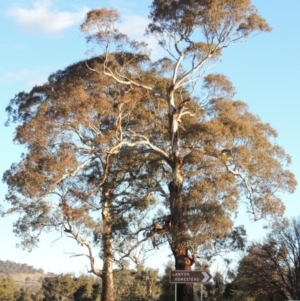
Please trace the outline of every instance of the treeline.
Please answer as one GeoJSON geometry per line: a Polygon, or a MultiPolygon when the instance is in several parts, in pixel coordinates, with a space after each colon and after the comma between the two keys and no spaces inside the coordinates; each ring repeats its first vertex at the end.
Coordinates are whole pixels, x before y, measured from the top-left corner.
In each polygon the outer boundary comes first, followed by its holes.
{"type": "MultiPolygon", "coordinates": [[[[42,282],[39,290],[33,291],[28,289],[20,288],[15,284],[12,278],[0,278],[0,300],[13,301],[47,301],[62,300],[85,301],[100,301],[100,296],[102,289],[101,280],[96,277],[83,275],[76,277],[70,274],[62,274],[51,277],[45,277],[42,282]]],[[[162,291],[161,287],[162,277],[159,277],[158,270],[139,266],[135,269],[127,269],[114,273],[114,279],[116,284],[115,289],[115,301],[125,300],[135,301],[144,301],[159,300],[162,291]]]]}
{"type": "Polygon", "coordinates": [[[7,275],[21,273],[32,274],[36,273],[40,273],[44,274],[44,270],[40,268],[41,269],[37,269],[31,266],[24,263],[25,264],[22,264],[7,260],[5,261],[0,260],[0,273],[7,275]]]}
{"type": "Polygon", "coordinates": [[[27,301],[60,300],[83,300],[87,301],[92,300],[101,300],[96,296],[100,296],[99,288],[91,277],[82,276],[78,278],[73,277],[69,274],[63,275],[43,278],[42,285],[39,289],[19,288],[12,278],[0,278],[0,300],[13,301],[27,301]]]}

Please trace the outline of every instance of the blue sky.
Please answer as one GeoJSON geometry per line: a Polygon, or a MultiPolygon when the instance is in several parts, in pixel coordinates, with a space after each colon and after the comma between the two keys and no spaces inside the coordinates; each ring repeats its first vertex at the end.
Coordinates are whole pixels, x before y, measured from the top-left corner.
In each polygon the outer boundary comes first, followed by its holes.
{"type": "MultiPolygon", "coordinates": [[[[65,67],[77,61],[85,59],[87,47],[84,38],[78,29],[88,9],[106,6],[118,8],[123,18],[121,25],[122,31],[141,40],[147,21],[148,8],[150,0],[83,1],[75,0],[19,0],[5,1],[1,0],[0,5],[0,98],[0,126],[1,142],[0,175],[14,162],[18,160],[22,149],[12,142],[13,128],[4,126],[7,117],[5,111],[9,101],[17,93],[24,90],[28,91],[33,85],[45,82],[49,74],[65,67]]],[[[273,29],[272,34],[261,34],[246,42],[234,45],[225,51],[222,61],[212,71],[225,73],[233,82],[237,91],[237,98],[248,103],[251,111],[261,117],[263,121],[271,124],[279,132],[278,142],[292,157],[292,164],[290,168],[300,183],[300,144],[297,139],[300,126],[300,111],[298,86],[300,87],[300,41],[299,33],[300,23],[299,18],[300,0],[278,1],[253,1],[262,16],[266,18],[273,29]]],[[[0,260],[11,260],[29,264],[46,271],[59,272],[85,271],[86,260],[82,258],[70,259],[66,252],[74,252],[77,247],[75,243],[66,239],[58,240],[53,246],[52,241],[59,237],[58,233],[42,238],[40,248],[28,254],[14,247],[17,241],[12,232],[12,218],[0,219],[0,260]]],[[[284,195],[287,216],[298,216],[300,211],[300,194],[299,187],[294,195],[284,195]]],[[[247,216],[241,213],[240,221],[246,224],[252,239],[262,237],[261,223],[251,225],[247,220],[247,216]]],[[[147,40],[154,49],[152,54],[159,56],[159,50],[151,39],[147,40]]],[[[1,203],[4,198],[6,187],[1,182],[0,187],[1,203]]]]}

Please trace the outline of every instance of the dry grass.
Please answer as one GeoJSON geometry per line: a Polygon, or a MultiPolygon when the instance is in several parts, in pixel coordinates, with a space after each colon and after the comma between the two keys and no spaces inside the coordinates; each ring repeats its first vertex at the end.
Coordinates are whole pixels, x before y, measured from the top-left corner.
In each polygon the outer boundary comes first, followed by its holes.
{"type": "Polygon", "coordinates": [[[41,285],[41,280],[46,277],[46,275],[42,273],[12,273],[8,275],[6,275],[2,273],[0,273],[0,277],[11,277],[14,281],[19,287],[28,287],[26,288],[33,287],[40,287],[41,285]]]}

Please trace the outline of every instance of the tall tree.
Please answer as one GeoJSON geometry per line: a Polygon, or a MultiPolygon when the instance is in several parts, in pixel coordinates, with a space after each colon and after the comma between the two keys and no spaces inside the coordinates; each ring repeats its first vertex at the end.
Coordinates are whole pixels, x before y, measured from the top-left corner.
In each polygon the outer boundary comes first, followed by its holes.
{"type": "MultiPolygon", "coordinates": [[[[242,41],[259,32],[270,32],[270,27],[258,13],[249,0],[234,1],[230,0],[154,0],[150,8],[150,24],[147,29],[147,33],[156,37],[160,46],[166,51],[166,56],[153,63],[146,60],[140,65],[141,69],[133,69],[128,65],[134,55],[147,58],[149,54],[146,43],[134,41],[119,31],[116,26],[119,16],[115,9],[99,9],[90,11],[81,27],[87,38],[87,42],[94,42],[102,47],[104,63],[101,69],[88,66],[96,73],[105,75],[128,89],[138,91],[145,90],[152,99],[145,99],[149,104],[144,116],[156,115],[155,123],[160,132],[152,133],[146,128],[142,128],[135,132],[123,128],[123,141],[132,141],[132,148],[137,147],[137,141],[145,146],[144,150],[145,154],[152,152],[161,158],[165,176],[161,181],[164,192],[166,208],[161,217],[165,222],[160,228],[160,233],[167,237],[175,260],[176,270],[191,270],[199,247],[210,247],[213,241],[226,236],[233,226],[233,214],[237,209],[238,202],[243,199],[248,201],[248,210],[256,220],[263,218],[275,218],[283,214],[284,205],[276,193],[280,191],[292,192],[296,184],[293,176],[285,167],[291,160],[276,143],[276,131],[249,112],[246,104],[240,101],[233,101],[234,90],[228,79],[222,75],[205,75],[209,67],[220,59],[223,49],[238,41],[242,41]],[[195,97],[196,85],[202,79],[205,96],[195,97]],[[114,64],[114,50],[118,50],[123,59],[121,66],[114,64]],[[150,73],[158,78],[166,78],[162,83],[150,81],[145,75],[150,73]],[[154,111],[151,107],[158,107],[158,102],[161,109],[154,111]]],[[[178,287],[178,301],[193,300],[193,285],[181,283],[178,287]]]]}
{"type": "Polygon", "coordinates": [[[300,218],[296,219],[291,219],[289,227],[285,228],[284,225],[279,226],[270,233],[262,243],[253,244],[249,249],[249,253],[244,257],[240,263],[237,276],[234,282],[240,291],[244,292],[244,295],[250,295],[255,296],[257,301],[264,300],[295,300],[300,299],[300,218]]]}
{"type": "MultiPolygon", "coordinates": [[[[102,301],[112,301],[114,292],[113,283],[113,268],[122,268],[122,262],[125,257],[130,257],[137,263],[138,258],[132,253],[142,242],[155,234],[151,234],[147,237],[140,236],[140,230],[146,221],[147,212],[154,206],[154,199],[151,195],[157,191],[159,176],[154,177],[151,173],[157,173],[158,160],[149,152],[146,162],[143,152],[143,160],[136,160],[141,155],[137,148],[131,157],[131,152],[123,138],[122,128],[124,123],[133,131],[140,127],[154,129],[155,125],[143,117],[139,123],[133,116],[143,115],[142,101],[147,95],[141,91],[132,91],[125,89],[121,85],[110,78],[93,72],[86,67],[87,62],[80,62],[51,75],[47,83],[33,88],[29,93],[22,92],[12,99],[8,108],[9,120],[18,124],[14,140],[24,146],[25,150],[19,163],[13,164],[3,177],[8,186],[7,200],[11,205],[7,213],[20,212],[20,217],[14,225],[14,231],[22,239],[21,246],[30,250],[37,245],[40,233],[56,230],[74,239],[87,248],[87,256],[90,262],[90,272],[102,278],[102,301]],[[94,246],[96,246],[103,262],[102,270],[95,263],[94,246]]],[[[96,58],[89,61],[89,65],[99,69],[103,63],[103,59],[96,58]]],[[[138,68],[144,61],[138,57],[130,63],[133,69],[138,68]]],[[[114,64],[119,64],[123,58],[115,54],[114,64]]],[[[131,146],[139,143],[131,142],[131,146]]],[[[140,252],[146,250],[139,247],[140,252]]]]}

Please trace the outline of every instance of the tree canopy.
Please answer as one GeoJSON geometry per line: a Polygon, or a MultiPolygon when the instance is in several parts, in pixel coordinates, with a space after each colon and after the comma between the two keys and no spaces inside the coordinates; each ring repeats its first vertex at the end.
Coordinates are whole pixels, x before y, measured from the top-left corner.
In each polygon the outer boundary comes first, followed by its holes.
{"type": "MultiPolygon", "coordinates": [[[[140,240],[146,239],[139,234],[139,230],[146,222],[146,214],[155,203],[151,193],[157,189],[159,177],[150,176],[156,172],[157,159],[150,154],[147,161],[137,159],[140,155],[138,149],[134,153],[134,158],[128,155],[129,151],[123,139],[122,124],[126,123],[132,132],[137,127],[147,127],[155,133],[154,124],[142,117],[138,123],[134,116],[144,114],[141,108],[142,98],[148,96],[138,91],[125,92],[119,84],[88,69],[85,62],[80,62],[50,76],[47,84],[35,87],[28,93],[22,92],[15,97],[7,109],[12,120],[18,123],[15,140],[24,145],[27,150],[23,155],[20,163],[13,165],[11,169],[5,173],[4,178],[10,188],[6,199],[13,204],[9,212],[21,212],[20,218],[14,225],[15,233],[22,238],[21,246],[30,250],[38,243],[38,237],[41,232],[55,230],[61,231],[87,247],[90,264],[90,271],[112,285],[112,274],[114,261],[121,267],[123,258],[129,256],[137,263],[137,258],[131,254],[134,248],[140,246],[140,240]],[[100,247],[104,273],[95,264],[93,245],[100,247]]],[[[87,61],[93,66],[101,65],[103,60],[97,58],[87,61]]],[[[106,295],[105,284],[102,293],[106,295]]],[[[119,58],[116,53],[116,63],[119,58]]]]}

